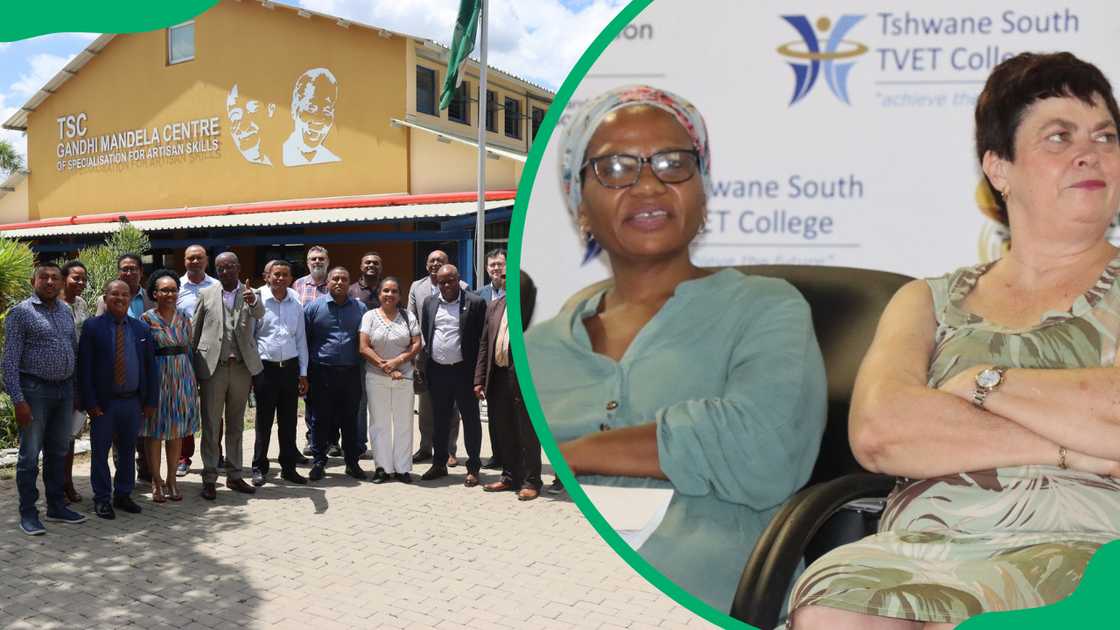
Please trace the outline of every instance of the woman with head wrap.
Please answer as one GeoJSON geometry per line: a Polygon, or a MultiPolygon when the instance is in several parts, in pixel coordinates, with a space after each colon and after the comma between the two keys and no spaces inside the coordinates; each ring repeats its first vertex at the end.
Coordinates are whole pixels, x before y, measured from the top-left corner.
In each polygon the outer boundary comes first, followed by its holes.
{"type": "Polygon", "coordinates": [[[561,183],[569,211],[583,239],[587,260],[605,251],[613,273],[609,285],[572,301],[559,315],[528,332],[527,347],[533,379],[549,425],[570,468],[583,483],[635,488],[665,488],[674,491],[663,517],[637,552],[682,587],[720,610],[728,610],[742,569],[755,541],[779,506],[807,480],[815,461],[825,417],[825,382],[823,364],[806,302],[794,288],[782,280],[744,275],[734,269],[706,270],[691,264],[689,246],[704,226],[711,185],[708,134],[699,112],[679,95],[639,85],[614,90],[585,103],[561,138],[561,183]]]}

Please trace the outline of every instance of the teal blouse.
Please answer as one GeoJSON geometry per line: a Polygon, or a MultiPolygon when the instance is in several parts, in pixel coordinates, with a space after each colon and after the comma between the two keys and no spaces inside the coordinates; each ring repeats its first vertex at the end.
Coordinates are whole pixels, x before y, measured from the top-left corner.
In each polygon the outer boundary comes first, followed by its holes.
{"type": "Polygon", "coordinates": [[[630,487],[661,487],[675,490],[665,518],[637,553],[677,584],[721,611],[728,611],[741,573],[754,544],[778,508],[807,481],[816,459],[826,416],[826,377],[808,306],[800,293],[784,280],[745,275],[731,268],[684,283],[637,335],[619,363],[593,351],[583,320],[597,311],[605,289],[529,331],[526,340],[533,380],[551,431],[559,443],[593,432],[656,422],[660,466],[670,480],[590,475],[579,478],[582,483],[630,487]]]}

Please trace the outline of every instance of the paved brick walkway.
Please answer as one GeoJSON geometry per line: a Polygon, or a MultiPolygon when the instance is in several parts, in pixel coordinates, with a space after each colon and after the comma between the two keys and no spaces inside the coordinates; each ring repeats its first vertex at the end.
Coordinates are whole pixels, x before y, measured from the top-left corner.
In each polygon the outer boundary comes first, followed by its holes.
{"type": "MultiPolygon", "coordinates": [[[[439,483],[377,485],[344,477],[340,459],[321,482],[305,486],[267,484],[250,498],[220,486],[216,503],[197,497],[202,484],[196,468],[179,482],[186,499],[180,503],[151,504],[148,485],[140,485],[134,497],[144,508],[142,515],[119,514],[114,522],[92,517],[87,465],[75,466],[76,484],[86,500],[75,507],[91,516],[84,525],[47,524],[48,534],[33,538],[19,532],[15,480],[0,480],[0,625],[6,628],[182,628],[193,630],[242,627],[329,630],[337,628],[639,628],[700,627],[708,625],[646,583],[604,544],[566,495],[521,503],[511,493],[491,494],[462,487],[463,466],[439,483]]],[[[250,431],[244,438],[247,464],[253,441],[250,431]]],[[[484,482],[497,478],[492,471],[484,471],[484,482]]]]}

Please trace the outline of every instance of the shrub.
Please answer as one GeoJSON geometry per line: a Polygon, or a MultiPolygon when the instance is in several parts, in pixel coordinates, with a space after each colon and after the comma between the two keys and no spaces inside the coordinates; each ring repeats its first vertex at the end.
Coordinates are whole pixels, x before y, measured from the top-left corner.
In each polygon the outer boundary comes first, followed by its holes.
{"type": "Polygon", "coordinates": [[[80,250],[78,257],[86,266],[89,279],[83,297],[87,304],[91,315],[95,314],[97,299],[101,296],[104,285],[118,277],[117,264],[117,257],[122,254],[128,252],[144,255],[152,249],[149,237],[141,231],[128,223],[122,223],[119,230],[113,233],[104,244],[90,247],[80,250]]]}

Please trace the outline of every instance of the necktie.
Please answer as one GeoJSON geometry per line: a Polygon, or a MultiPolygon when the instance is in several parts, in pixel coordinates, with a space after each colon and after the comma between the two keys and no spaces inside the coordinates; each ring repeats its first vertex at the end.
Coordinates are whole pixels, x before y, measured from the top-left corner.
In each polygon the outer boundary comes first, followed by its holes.
{"type": "Polygon", "coordinates": [[[124,324],[123,321],[116,325],[115,351],[114,382],[119,387],[125,386],[126,376],[125,345],[124,324]]]}
{"type": "Polygon", "coordinates": [[[508,367],[510,363],[509,360],[509,342],[508,319],[508,311],[503,308],[503,314],[501,319],[498,333],[495,344],[495,363],[501,367],[508,367]]]}

